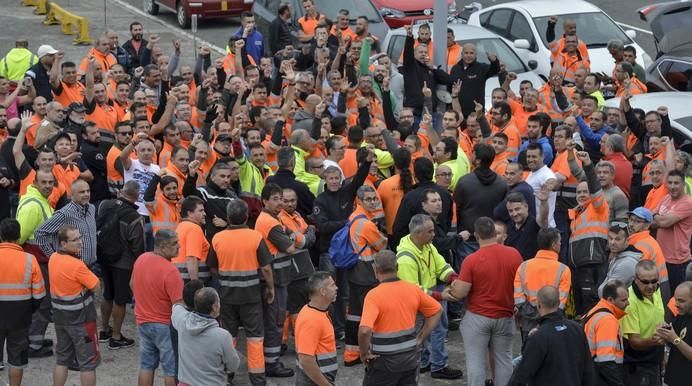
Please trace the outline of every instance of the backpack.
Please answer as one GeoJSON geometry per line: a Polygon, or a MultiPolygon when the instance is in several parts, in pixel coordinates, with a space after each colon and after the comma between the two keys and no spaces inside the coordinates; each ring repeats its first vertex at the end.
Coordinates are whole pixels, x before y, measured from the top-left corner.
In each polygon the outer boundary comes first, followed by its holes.
{"type": "Polygon", "coordinates": [[[105,263],[112,264],[119,261],[124,251],[124,244],[121,239],[120,234],[120,217],[119,213],[123,203],[118,200],[109,200],[100,205],[96,219],[97,235],[97,255],[99,260],[105,263]]]}
{"type": "Polygon", "coordinates": [[[350,236],[350,227],[355,221],[361,218],[366,218],[366,216],[361,214],[355,217],[353,221],[349,221],[339,230],[334,234],[330,242],[328,253],[333,264],[336,268],[347,269],[355,266],[360,255],[367,246],[365,246],[357,253],[354,251],[350,236]]]}

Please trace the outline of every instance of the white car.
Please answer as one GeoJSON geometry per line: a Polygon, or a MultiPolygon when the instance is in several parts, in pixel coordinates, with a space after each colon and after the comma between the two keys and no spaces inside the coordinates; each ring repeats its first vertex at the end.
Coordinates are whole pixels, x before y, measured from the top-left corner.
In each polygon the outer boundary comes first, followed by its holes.
{"type": "Polygon", "coordinates": [[[559,1],[526,0],[503,3],[473,13],[468,20],[468,24],[482,27],[499,35],[510,44],[524,49],[525,60],[536,60],[538,64],[536,72],[547,80],[551,67],[550,62],[551,53],[546,40],[547,21],[551,15],[557,15],[559,19],[555,27],[555,35],[558,40],[563,34],[562,24],[565,19],[575,20],[577,25],[577,37],[587,45],[591,62],[591,71],[611,74],[614,66],[614,61],[607,49],[607,42],[612,39],[619,39],[627,46],[635,46],[637,53],[637,62],[646,69],[653,61],[633,39],[637,35],[634,30],[624,30],[611,18],[596,6],[588,2],[579,0],[559,1]]]}
{"type": "MultiPolygon", "coordinates": [[[[461,45],[468,43],[472,43],[476,46],[477,60],[483,63],[488,63],[487,52],[494,52],[505,66],[506,72],[515,72],[519,78],[511,83],[512,90],[518,95],[520,82],[527,79],[532,82],[534,88],[539,89],[545,82],[534,72],[530,69],[535,68],[536,63],[525,64],[516,52],[500,37],[493,33],[478,27],[461,24],[449,24],[448,28],[452,29],[457,42],[461,45]]],[[[403,50],[407,32],[402,28],[394,30],[390,30],[383,41],[382,50],[387,53],[390,58],[400,58],[403,50]]],[[[485,100],[485,106],[491,106],[491,94],[493,89],[500,86],[498,76],[488,78],[486,83],[485,100]]],[[[419,25],[413,25],[413,32],[415,38],[418,33],[419,25]]],[[[431,39],[435,40],[434,33],[431,39]]]]}
{"type": "MultiPolygon", "coordinates": [[[[692,104],[692,93],[688,92],[658,92],[652,93],[634,95],[630,101],[630,105],[634,108],[642,108],[645,112],[654,111],[659,107],[664,106],[668,108],[668,114],[673,132],[673,136],[677,145],[683,146],[687,149],[692,148],[692,113],[689,108],[692,104]]],[[[606,100],[605,107],[620,107],[620,97],[606,100]]]]}

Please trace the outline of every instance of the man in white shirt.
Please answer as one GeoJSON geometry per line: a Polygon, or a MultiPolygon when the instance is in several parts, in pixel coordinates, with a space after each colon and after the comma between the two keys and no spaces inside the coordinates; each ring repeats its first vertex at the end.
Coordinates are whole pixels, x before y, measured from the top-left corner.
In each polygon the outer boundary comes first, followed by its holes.
{"type": "MultiPolygon", "coordinates": [[[[556,227],[554,215],[557,193],[552,190],[552,185],[557,182],[554,172],[544,164],[542,147],[536,143],[532,143],[527,147],[526,154],[526,162],[531,171],[525,180],[532,188],[535,193],[539,192],[543,186],[547,183],[551,184],[550,188],[551,192],[548,201],[549,206],[548,219],[549,227],[556,227]]],[[[536,212],[540,213],[541,202],[536,197],[536,212]]]]}
{"type": "Polygon", "coordinates": [[[143,195],[153,176],[158,174],[160,170],[159,166],[153,162],[154,155],[156,150],[154,145],[145,133],[138,133],[136,137],[123,149],[119,157],[123,167],[124,174],[124,182],[126,183],[131,180],[136,180],[140,186],[140,193],[136,204],[138,208],[138,213],[144,217],[148,217],[149,213],[144,204],[143,195]],[[133,160],[129,156],[133,150],[136,150],[137,159],[133,160]]]}

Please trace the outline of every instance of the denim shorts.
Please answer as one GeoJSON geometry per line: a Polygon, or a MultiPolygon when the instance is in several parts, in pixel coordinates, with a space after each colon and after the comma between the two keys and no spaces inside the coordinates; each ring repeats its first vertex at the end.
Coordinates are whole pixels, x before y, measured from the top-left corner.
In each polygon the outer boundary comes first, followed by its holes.
{"type": "Polygon", "coordinates": [[[169,325],[158,323],[145,323],[138,326],[138,330],[140,347],[140,366],[142,370],[149,371],[154,371],[158,368],[160,363],[165,376],[173,377],[176,375],[175,366],[175,356],[172,345],[171,334],[169,325]]]}

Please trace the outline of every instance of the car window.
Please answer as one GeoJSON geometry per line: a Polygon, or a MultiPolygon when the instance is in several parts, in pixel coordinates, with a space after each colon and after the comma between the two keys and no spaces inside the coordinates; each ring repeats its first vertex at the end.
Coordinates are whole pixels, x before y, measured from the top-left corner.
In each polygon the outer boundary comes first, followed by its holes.
{"type": "Polygon", "coordinates": [[[502,39],[496,38],[489,38],[485,39],[474,39],[462,40],[456,41],[461,45],[471,43],[476,46],[477,58],[478,62],[485,63],[489,63],[487,56],[487,52],[492,52],[496,54],[498,58],[502,58],[504,64],[507,72],[523,73],[527,71],[527,70],[520,58],[516,54],[502,39]]]}
{"type": "Polygon", "coordinates": [[[677,127],[673,127],[673,136],[675,144],[679,146],[683,144],[692,142],[692,116],[683,117],[677,118],[674,120],[688,131],[684,132],[680,131],[677,127]]]}
{"type": "Polygon", "coordinates": [[[515,12],[509,32],[509,39],[513,41],[519,39],[526,39],[529,43],[529,49],[534,52],[537,52],[537,47],[534,35],[527,20],[521,13],[515,12]]]}
{"type": "Polygon", "coordinates": [[[390,58],[398,58],[402,56],[403,49],[405,42],[405,35],[391,35],[387,49],[387,53],[390,58]]]}
{"type": "Polygon", "coordinates": [[[508,9],[499,9],[494,11],[488,20],[485,26],[488,29],[506,38],[510,38],[509,37],[507,30],[513,11],[508,9]]]}
{"type": "MultiPolygon", "coordinates": [[[[350,11],[351,22],[354,23],[357,17],[364,16],[368,18],[369,22],[373,23],[382,22],[382,19],[379,13],[369,0],[315,0],[315,6],[317,10],[328,18],[335,20],[339,10],[345,9],[350,11]]],[[[281,3],[277,0],[270,0],[270,2],[281,3]]],[[[303,13],[301,8],[300,13],[303,13]]]]}
{"type": "MultiPolygon", "coordinates": [[[[577,34],[580,40],[584,42],[588,48],[606,47],[609,40],[614,39],[619,39],[626,45],[634,43],[608,16],[601,12],[592,12],[577,14],[559,15],[560,19],[555,27],[555,35],[557,39],[563,35],[562,21],[568,18],[576,21],[577,27],[577,34]]],[[[546,31],[548,23],[548,16],[544,17],[538,17],[533,19],[536,29],[541,37],[544,45],[548,48],[548,43],[546,39],[546,31]]]]}
{"type": "Polygon", "coordinates": [[[667,72],[664,75],[666,82],[673,88],[681,92],[692,91],[692,64],[690,63],[678,61],[673,61],[667,72]]]}

